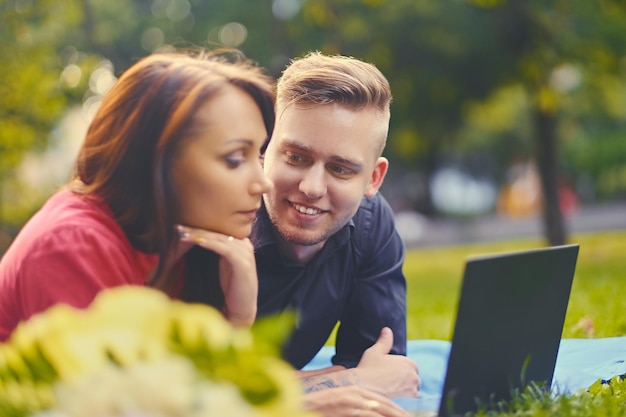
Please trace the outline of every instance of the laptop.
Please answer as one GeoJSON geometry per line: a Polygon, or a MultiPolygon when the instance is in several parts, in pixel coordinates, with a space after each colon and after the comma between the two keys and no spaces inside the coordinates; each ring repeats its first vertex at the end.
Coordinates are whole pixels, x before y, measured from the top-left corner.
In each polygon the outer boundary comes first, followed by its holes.
{"type": "Polygon", "coordinates": [[[550,390],[579,249],[579,245],[574,244],[468,258],[465,267],[445,379],[438,411],[415,411],[414,416],[436,415],[442,417],[459,416],[482,409],[491,410],[497,407],[498,402],[511,400],[514,391],[523,392],[524,388],[532,384],[537,389],[550,390]]]}

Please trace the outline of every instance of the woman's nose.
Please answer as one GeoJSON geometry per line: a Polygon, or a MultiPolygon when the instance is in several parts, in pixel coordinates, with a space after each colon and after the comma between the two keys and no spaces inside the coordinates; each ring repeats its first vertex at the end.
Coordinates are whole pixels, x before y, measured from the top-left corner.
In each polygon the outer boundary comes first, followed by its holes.
{"type": "Polygon", "coordinates": [[[254,195],[255,194],[263,194],[269,192],[273,187],[273,183],[266,175],[263,170],[262,166],[259,166],[259,169],[255,173],[255,177],[250,185],[250,193],[254,195]]]}

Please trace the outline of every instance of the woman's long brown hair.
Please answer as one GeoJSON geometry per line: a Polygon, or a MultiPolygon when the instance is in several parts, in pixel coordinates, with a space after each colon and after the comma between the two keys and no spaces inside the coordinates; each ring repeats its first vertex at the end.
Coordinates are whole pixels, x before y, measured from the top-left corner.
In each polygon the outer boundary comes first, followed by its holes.
{"type": "Polygon", "coordinates": [[[76,162],[73,190],[85,195],[96,194],[107,203],[132,245],[141,251],[161,255],[154,279],[158,278],[163,271],[167,254],[177,245],[178,237],[175,227],[178,216],[177,197],[172,178],[172,162],[185,137],[196,110],[213,97],[225,85],[234,85],[248,93],[257,103],[261,111],[269,139],[274,125],[274,88],[272,78],[247,59],[232,59],[233,53],[196,51],[180,53],[156,54],[142,59],[128,69],[105,96],[89,128],[76,162]]]}

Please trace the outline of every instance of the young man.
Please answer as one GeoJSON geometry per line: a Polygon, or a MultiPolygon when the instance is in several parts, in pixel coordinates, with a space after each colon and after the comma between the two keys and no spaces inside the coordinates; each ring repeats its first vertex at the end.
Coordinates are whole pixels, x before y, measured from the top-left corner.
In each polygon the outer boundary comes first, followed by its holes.
{"type": "Polygon", "coordinates": [[[253,236],[259,281],[258,317],[289,310],[297,312],[297,326],[284,348],[284,358],[298,369],[307,364],[324,344],[339,321],[333,366],[323,370],[302,372],[308,391],[343,385],[361,385],[390,397],[417,396],[419,378],[416,364],[404,356],[406,352],[406,285],[403,273],[404,246],[395,228],[392,210],[378,191],[387,172],[388,162],[382,155],[389,128],[391,94],[388,82],[376,67],[356,59],[342,56],[325,56],[317,52],[293,61],[283,73],[277,85],[276,126],[264,155],[264,170],[275,186],[264,197],[264,206],[259,212],[253,236]]]}

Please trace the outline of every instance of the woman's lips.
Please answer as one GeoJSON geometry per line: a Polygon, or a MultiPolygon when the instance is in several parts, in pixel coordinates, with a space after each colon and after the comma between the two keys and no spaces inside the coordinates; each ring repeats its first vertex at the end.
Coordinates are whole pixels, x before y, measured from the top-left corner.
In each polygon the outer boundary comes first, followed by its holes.
{"type": "Polygon", "coordinates": [[[251,220],[257,219],[256,218],[258,208],[255,208],[255,209],[244,211],[240,211],[237,213],[251,220]]]}

